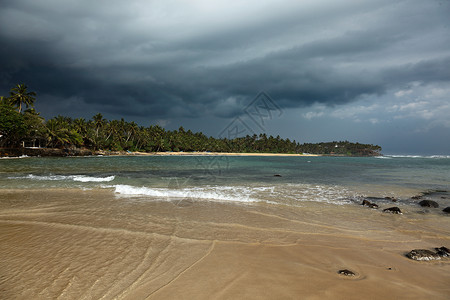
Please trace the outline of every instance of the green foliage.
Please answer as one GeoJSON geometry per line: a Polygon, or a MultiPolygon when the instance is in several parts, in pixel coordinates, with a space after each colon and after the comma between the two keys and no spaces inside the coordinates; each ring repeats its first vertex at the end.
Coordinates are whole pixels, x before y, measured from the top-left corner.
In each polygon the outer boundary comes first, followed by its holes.
{"type": "Polygon", "coordinates": [[[348,141],[335,141],[331,142],[311,144],[304,144],[300,146],[301,151],[305,153],[313,153],[331,155],[361,156],[366,156],[379,155],[382,149],[380,146],[376,145],[368,144],[352,143],[348,141]]]}
{"type": "Polygon", "coordinates": [[[377,155],[382,148],[378,146],[347,142],[349,141],[312,144],[299,144],[295,140],[283,139],[279,136],[275,137],[264,134],[241,137],[233,139],[219,139],[205,136],[202,132],[195,133],[182,127],[173,131],[167,131],[158,125],[147,127],[140,127],[134,122],[127,122],[123,119],[107,121],[101,114],[97,114],[88,121],[81,119],[73,119],[59,116],[47,122],[47,127],[49,128],[50,144],[58,147],[74,145],[95,149],[118,151],[132,151],[163,152],[168,151],[181,152],[196,152],[201,151],[222,152],[259,153],[308,153],[332,155],[351,155],[358,156],[377,155]],[[55,130],[55,121],[60,127],[60,131],[55,130]],[[74,131],[78,134],[76,135],[67,134],[74,131]],[[68,131],[63,131],[65,127],[68,131]]]}
{"type": "Polygon", "coordinates": [[[44,118],[39,115],[34,109],[26,109],[23,115],[24,122],[26,126],[27,130],[26,137],[35,145],[37,140],[40,146],[40,140],[45,140],[47,137],[46,132],[45,122],[44,118]]]}
{"type": "Polygon", "coordinates": [[[107,121],[100,112],[87,121],[82,118],[74,119],[63,116],[58,116],[46,121],[33,109],[28,109],[21,113],[23,106],[33,106],[36,93],[27,91],[27,87],[23,84],[19,84],[11,90],[11,98],[0,97],[0,147],[13,146],[18,146],[22,143],[56,148],[83,147],[95,150],[132,151],[139,151],[156,152],[160,151],[191,152],[199,151],[253,153],[306,153],[334,155],[366,156],[379,154],[381,147],[374,145],[351,143],[347,141],[310,144],[299,144],[295,140],[283,139],[279,136],[275,137],[262,134],[231,139],[207,137],[201,132],[194,133],[181,127],[177,130],[167,131],[158,125],[147,127],[138,126],[135,122],[127,122],[123,119],[107,121]],[[14,107],[18,108],[17,112],[14,107]]]}
{"type": "Polygon", "coordinates": [[[24,119],[24,116],[18,112],[14,110],[12,106],[6,103],[2,102],[0,105],[0,147],[15,147],[19,145],[22,139],[26,136],[27,132],[27,126],[24,119]]]}
{"type": "Polygon", "coordinates": [[[24,105],[28,108],[29,106],[33,106],[34,104],[36,93],[34,92],[28,92],[27,90],[27,86],[24,84],[18,84],[17,86],[11,89],[10,95],[9,99],[10,103],[18,108],[18,110],[19,114],[22,110],[23,105],[24,105]]]}

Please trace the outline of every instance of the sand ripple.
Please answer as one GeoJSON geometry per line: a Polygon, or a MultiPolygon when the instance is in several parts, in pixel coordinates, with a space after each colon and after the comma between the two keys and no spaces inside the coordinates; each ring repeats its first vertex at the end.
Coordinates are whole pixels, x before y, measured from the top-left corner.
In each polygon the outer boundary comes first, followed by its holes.
{"type": "Polygon", "coordinates": [[[109,191],[49,191],[45,193],[29,191],[0,192],[0,299],[235,299],[239,298],[254,299],[303,298],[316,299],[361,299],[370,294],[375,299],[445,299],[449,296],[450,262],[445,261],[426,263],[415,262],[404,257],[404,253],[412,249],[449,245],[450,218],[416,214],[407,214],[400,216],[387,215],[355,205],[340,206],[323,203],[314,203],[296,208],[265,204],[247,205],[201,202],[178,206],[170,202],[138,202],[115,198],[109,191]],[[353,278],[344,278],[336,272],[341,269],[351,269],[358,275],[353,278]]]}

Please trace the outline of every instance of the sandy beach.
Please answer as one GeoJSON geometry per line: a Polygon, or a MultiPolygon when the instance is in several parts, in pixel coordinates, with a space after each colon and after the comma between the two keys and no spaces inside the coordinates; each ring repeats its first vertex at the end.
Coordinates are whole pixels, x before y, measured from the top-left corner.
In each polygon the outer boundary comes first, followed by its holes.
{"type": "MultiPolygon", "coordinates": [[[[264,156],[271,157],[269,156],[276,157],[309,157],[320,156],[322,155],[305,153],[299,154],[277,153],[243,153],[221,152],[118,152],[111,155],[121,155],[150,156],[154,155],[155,156],[255,156],[266,157],[264,156]]],[[[108,155],[108,152],[98,152],[102,154],[108,155]]]]}
{"type": "Polygon", "coordinates": [[[76,156],[89,156],[93,155],[116,156],[238,156],[283,157],[297,157],[322,156],[318,154],[303,153],[299,154],[279,153],[243,153],[221,152],[174,152],[170,151],[162,152],[142,152],[120,151],[111,151],[99,150],[95,151],[87,149],[71,149],[67,150],[65,149],[43,148],[14,148],[12,149],[0,148],[0,158],[14,158],[28,156],[38,156],[42,157],[51,156],[55,157],[76,156]]]}
{"type": "Polygon", "coordinates": [[[214,202],[178,201],[146,201],[138,198],[118,199],[108,190],[71,190],[55,189],[44,192],[40,191],[1,190],[0,195],[0,254],[1,258],[0,298],[7,299],[300,299],[449,299],[450,259],[431,262],[419,262],[408,259],[404,254],[413,249],[438,247],[449,244],[450,217],[436,218],[419,214],[412,216],[385,214],[359,206],[347,206],[310,202],[299,207],[275,206],[266,204],[252,205],[214,202]],[[357,273],[353,278],[337,274],[339,269],[348,269],[357,273]]]}

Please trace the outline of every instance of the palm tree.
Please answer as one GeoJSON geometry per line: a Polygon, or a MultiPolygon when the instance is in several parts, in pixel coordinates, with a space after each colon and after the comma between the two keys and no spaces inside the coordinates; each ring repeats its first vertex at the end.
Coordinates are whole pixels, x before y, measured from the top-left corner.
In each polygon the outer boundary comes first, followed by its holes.
{"type": "Polygon", "coordinates": [[[34,104],[36,93],[34,92],[28,92],[27,90],[27,86],[24,84],[18,84],[17,86],[11,89],[9,99],[12,105],[14,105],[18,107],[18,112],[20,113],[23,105],[26,105],[26,107],[33,106],[34,104]]]}
{"type": "Polygon", "coordinates": [[[96,129],[96,135],[97,139],[99,135],[99,129],[105,126],[106,122],[106,119],[104,119],[102,114],[100,113],[99,113],[92,117],[92,118],[94,125],[96,129]]]}
{"type": "Polygon", "coordinates": [[[83,118],[78,118],[73,121],[73,126],[75,130],[79,133],[85,138],[86,138],[87,130],[88,125],[85,119],[83,118]]]}
{"type": "Polygon", "coordinates": [[[132,123],[127,123],[127,138],[125,142],[127,144],[131,137],[131,139],[133,142],[139,130],[139,126],[134,122],[130,122],[132,123]]]}
{"type": "Polygon", "coordinates": [[[67,143],[69,142],[69,137],[67,133],[67,128],[62,127],[60,123],[55,119],[51,119],[46,122],[47,133],[48,137],[48,142],[52,144],[51,145],[52,148],[56,146],[62,146],[67,143]]]}

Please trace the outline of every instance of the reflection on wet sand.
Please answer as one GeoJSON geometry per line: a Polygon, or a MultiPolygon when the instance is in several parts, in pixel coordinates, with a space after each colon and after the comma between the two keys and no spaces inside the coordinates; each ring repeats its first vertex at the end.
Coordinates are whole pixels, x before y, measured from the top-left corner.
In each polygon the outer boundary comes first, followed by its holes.
{"type": "Polygon", "coordinates": [[[269,299],[292,298],[323,299],[362,299],[369,295],[374,299],[449,299],[450,260],[435,262],[419,262],[410,260],[403,255],[412,249],[450,246],[450,218],[444,215],[439,217],[420,214],[388,215],[356,205],[337,205],[314,202],[297,207],[259,203],[248,205],[198,201],[151,201],[147,198],[116,198],[107,190],[95,191],[50,190],[51,191],[0,191],[0,299],[156,299],[269,299]],[[343,269],[352,270],[356,276],[343,276],[337,272],[343,269]]]}

